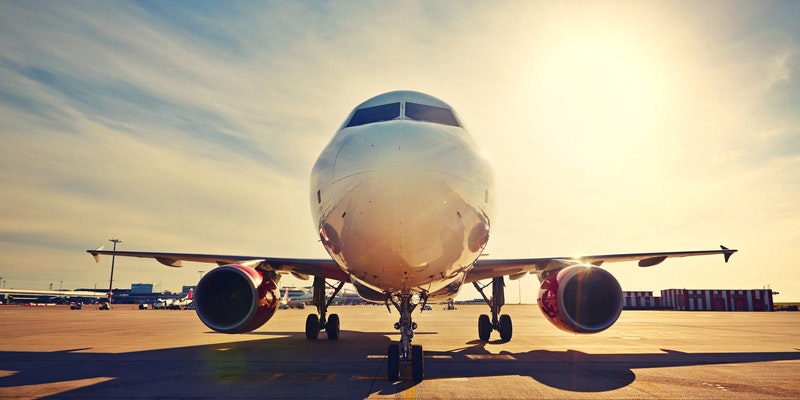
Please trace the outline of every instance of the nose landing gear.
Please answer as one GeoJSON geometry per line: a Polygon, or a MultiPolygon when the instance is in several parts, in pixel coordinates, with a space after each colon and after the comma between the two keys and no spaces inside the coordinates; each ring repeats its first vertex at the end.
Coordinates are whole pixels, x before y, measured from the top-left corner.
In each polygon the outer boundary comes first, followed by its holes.
{"type": "Polygon", "coordinates": [[[400,314],[400,320],[394,325],[395,329],[399,330],[401,335],[399,343],[391,343],[387,350],[387,376],[388,380],[393,382],[401,379],[401,372],[404,377],[408,376],[409,367],[411,371],[411,377],[414,382],[421,382],[424,378],[424,351],[421,345],[411,345],[411,341],[414,335],[413,331],[417,328],[417,324],[412,321],[411,314],[419,303],[420,296],[404,293],[394,298],[387,299],[387,308],[389,300],[393,304],[400,314]]]}

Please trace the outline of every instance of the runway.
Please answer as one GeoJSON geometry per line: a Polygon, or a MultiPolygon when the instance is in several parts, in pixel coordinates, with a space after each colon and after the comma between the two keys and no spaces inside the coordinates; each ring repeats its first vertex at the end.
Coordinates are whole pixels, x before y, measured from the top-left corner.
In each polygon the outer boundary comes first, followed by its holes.
{"type": "Polygon", "coordinates": [[[489,309],[485,306],[464,306],[452,312],[438,308],[413,315],[419,325],[413,342],[425,346],[425,380],[420,383],[386,381],[386,345],[400,337],[392,327],[398,316],[381,306],[352,306],[330,307],[342,320],[340,340],[329,342],[323,332],[318,341],[306,341],[303,331],[307,310],[281,310],[264,326],[251,334],[226,335],[209,332],[192,311],[138,310],[126,305],[110,310],[0,306],[0,399],[37,398],[112,399],[147,398],[243,398],[663,398],[800,398],[797,373],[800,369],[800,312],[763,313],[643,311],[625,311],[614,327],[597,335],[571,335],[552,327],[533,305],[505,306],[514,323],[513,340],[500,344],[496,331],[488,344],[477,341],[477,317],[489,309]]]}

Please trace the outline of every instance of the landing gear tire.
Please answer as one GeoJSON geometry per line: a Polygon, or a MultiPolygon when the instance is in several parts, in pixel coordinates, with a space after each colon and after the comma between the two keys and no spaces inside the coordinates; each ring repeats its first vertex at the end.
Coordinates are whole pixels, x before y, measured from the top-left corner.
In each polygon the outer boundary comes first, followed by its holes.
{"type": "Polygon", "coordinates": [[[399,380],[400,357],[399,356],[399,346],[397,343],[393,343],[388,346],[387,355],[387,378],[389,382],[394,382],[399,380]]]}
{"type": "Polygon", "coordinates": [[[479,339],[485,342],[489,341],[493,327],[488,315],[484,314],[479,316],[478,323],[478,327],[479,339]]]}
{"type": "Polygon", "coordinates": [[[310,314],[307,316],[306,323],[305,332],[307,340],[316,340],[318,337],[320,329],[319,328],[319,317],[315,314],[310,314]]]}
{"type": "Polygon", "coordinates": [[[326,322],[325,329],[327,336],[329,340],[337,340],[339,336],[340,328],[340,322],[338,314],[332,314],[328,317],[328,321],[326,322]]]}
{"type": "Polygon", "coordinates": [[[499,330],[501,339],[503,342],[507,342],[511,340],[513,332],[513,328],[512,321],[510,316],[506,314],[502,314],[499,319],[499,330]]]}
{"type": "Polygon", "coordinates": [[[414,382],[417,383],[421,382],[424,378],[424,354],[423,349],[421,345],[412,345],[412,360],[412,377],[414,382]]]}

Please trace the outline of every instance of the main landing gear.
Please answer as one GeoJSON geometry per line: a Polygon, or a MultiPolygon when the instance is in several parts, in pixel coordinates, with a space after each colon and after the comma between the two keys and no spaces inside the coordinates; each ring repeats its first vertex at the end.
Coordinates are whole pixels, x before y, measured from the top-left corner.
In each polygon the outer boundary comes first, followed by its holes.
{"type": "Polygon", "coordinates": [[[338,340],[340,329],[340,322],[338,314],[332,314],[326,318],[327,309],[333,301],[335,297],[343,286],[345,282],[340,282],[336,287],[327,283],[324,277],[319,276],[315,276],[313,284],[313,304],[316,306],[318,314],[309,314],[306,320],[305,332],[307,340],[313,340],[317,339],[320,331],[324,330],[329,340],[338,340]],[[326,286],[335,289],[329,299],[326,299],[326,286]]]}
{"type": "MultiPolygon", "coordinates": [[[[395,329],[399,330],[401,335],[399,343],[391,343],[388,348],[387,353],[387,377],[390,382],[399,381],[401,371],[405,377],[408,367],[411,367],[411,374],[413,382],[421,382],[424,378],[424,353],[421,345],[411,345],[411,340],[414,335],[413,331],[417,328],[417,324],[412,321],[411,314],[419,303],[420,299],[420,295],[404,293],[388,299],[386,304],[388,309],[388,303],[390,300],[400,314],[400,319],[394,326],[395,329]]],[[[427,302],[427,297],[423,295],[425,302],[427,302]]]]}
{"type": "Polygon", "coordinates": [[[478,321],[478,327],[479,339],[484,342],[489,341],[492,331],[497,330],[500,334],[501,340],[504,342],[510,341],[512,337],[513,329],[512,321],[510,316],[506,314],[499,315],[505,302],[504,297],[504,277],[500,277],[492,278],[492,283],[481,286],[477,281],[472,283],[480,293],[486,303],[490,307],[492,316],[490,321],[489,315],[484,314],[480,315],[478,321]],[[484,294],[484,290],[488,285],[492,285],[492,296],[491,300],[484,294]]]}

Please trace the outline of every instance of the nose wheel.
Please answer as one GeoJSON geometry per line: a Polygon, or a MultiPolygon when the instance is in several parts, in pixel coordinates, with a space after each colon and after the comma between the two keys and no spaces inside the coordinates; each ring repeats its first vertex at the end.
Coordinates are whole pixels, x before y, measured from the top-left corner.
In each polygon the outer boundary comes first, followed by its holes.
{"type": "Polygon", "coordinates": [[[403,377],[407,377],[409,368],[411,371],[411,379],[415,382],[421,382],[424,378],[424,353],[422,345],[411,345],[411,341],[414,335],[413,331],[417,328],[417,324],[412,321],[411,314],[418,303],[418,298],[412,303],[412,296],[406,293],[399,296],[399,303],[392,299],[390,299],[392,303],[400,314],[400,320],[394,325],[395,329],[399,330],[401,335],[399,343],[392,343],[388,346],[387,353],[387,379],[392,382],[399,380],[403,377]]]}

